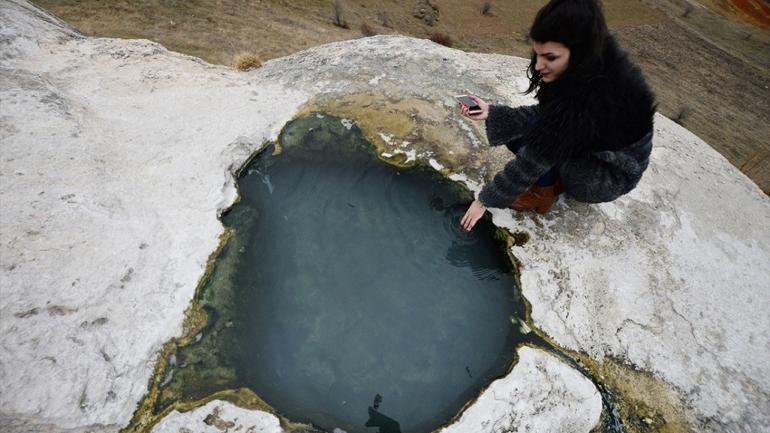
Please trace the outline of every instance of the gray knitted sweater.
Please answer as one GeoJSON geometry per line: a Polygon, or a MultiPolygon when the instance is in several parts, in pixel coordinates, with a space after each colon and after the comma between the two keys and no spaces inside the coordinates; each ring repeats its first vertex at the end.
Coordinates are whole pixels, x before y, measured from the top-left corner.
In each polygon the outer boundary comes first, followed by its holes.
{"type": "Polygon", "coordinates": [[[499,145],[522,139],[524,144],[513,159],[485,186],[479,195],[479,200],[487,207],[506,208],[552,167],[558,167],[561,182],[567,194],[582,202],[602,202],[611,201],[633,189],[638,183],[647,167],[652,147],[652,125],[655,108],[654,97],[637,67],[630,62],[611,37],[604,52],[605,66],[589,79],[562,78],[551,84],[544,84],[538,94],[539,105],[513,108],[499,105],[490,106],[489,116],[486,121],[487,138],[491,145],[499,145]],[[532,115],[538,116],[534,127],[526,127],[532,115]]]}

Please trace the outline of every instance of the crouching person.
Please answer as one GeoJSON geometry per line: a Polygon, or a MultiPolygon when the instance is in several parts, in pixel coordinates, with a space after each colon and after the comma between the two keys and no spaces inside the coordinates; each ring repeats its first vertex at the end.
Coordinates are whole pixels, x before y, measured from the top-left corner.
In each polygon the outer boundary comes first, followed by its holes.
{"type": "Polygon", "coordinates": [[[478,105],[478,110],[470,112],[468,106],[461,104],[460,111],[466,118],[484,120],[490,145],[505,145],[516,155],[482,190],[461,220],[464,230],[470,230],[483,215],[487,207],[512,208],[519,210],[532,209],[542,214],[549,210],[558,194],[565,192],[578,201],[597,203],[611,201],[632,190],[639,181],[648,164],[652,146],[653,117],[655,110],[654,96],[637,68],[608,32],[601,8],[596,0],[552,0],[537,13],[529,35],[534,42],[532,57],[528,70],[530,82],[527,93],[535,92],[538,105],[519,107],[491,106],[477,96],[469,95],[478,105]]]}

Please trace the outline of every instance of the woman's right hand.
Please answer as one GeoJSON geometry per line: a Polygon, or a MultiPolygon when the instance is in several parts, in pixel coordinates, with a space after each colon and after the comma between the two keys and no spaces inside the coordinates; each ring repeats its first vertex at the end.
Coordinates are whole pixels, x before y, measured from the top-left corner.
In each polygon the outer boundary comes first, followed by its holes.
{"type": "Polygon", "coordinates": [[[468,94],[468,97],[474,100],[481,110],[480,111],[476,111],[472,114],[469,113],[469,107],[459,102],[460,113],[464,116],[474,120],[486,120],[489,114],[489,105],[484,101],[476,96],[468,94]]]}

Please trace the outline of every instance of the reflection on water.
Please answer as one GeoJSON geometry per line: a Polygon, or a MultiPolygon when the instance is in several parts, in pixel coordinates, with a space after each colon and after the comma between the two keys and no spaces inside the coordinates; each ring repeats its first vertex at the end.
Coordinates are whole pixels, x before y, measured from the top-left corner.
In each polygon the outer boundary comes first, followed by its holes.
{"type": "Polygon", "coordinates": [[[378,410],[383,398],[380,394],[377,394],[374,399],[373,405],[367,408],[369,418],[365,424],[365,427],[374,427],[378,428],[377,433],[401,433],[400,425],[397,421],[379,412],[378,410]]]}
{"type": "Polygon", "coordinates": [[[398,422],[379,412],[371,406],[368,409],[369,420],[366,422],[365,427],[374,427],[378,428],[378,433],[401,433],[400,426],[398,422]]]}
{"type": "Polygon", "coordinates": [[[352,433],[428,433],[447,421],[490,380],[505,373],[512,360],[514,346],[522,337],[509,318],[520,316],[524,310],[514,292],[514,282],[489,222],[483,221],[469,234],[459,228],[459,221],[472,197],[467,192],[429,168],[399,170],[381,163],[355,126],[349,131],[337,118],[312,116],[289,123],[281,134],[282,154],[273,157],[267,151],[255,160],[239,181],[241,200],[222,220],[234,233],[203,293],[203,303],[220,311],[199,344],[178,351],[177,358],[189,368],[180,370],[168,388],[185,390],[184,381],[199,377],[210,377],[198,392],[224,387],[247,386],[290,420],[312,423],[330,432],[336,428],[352,433]],[[202,373],[196,376],[189,372],[200,366],[202,373]]]}

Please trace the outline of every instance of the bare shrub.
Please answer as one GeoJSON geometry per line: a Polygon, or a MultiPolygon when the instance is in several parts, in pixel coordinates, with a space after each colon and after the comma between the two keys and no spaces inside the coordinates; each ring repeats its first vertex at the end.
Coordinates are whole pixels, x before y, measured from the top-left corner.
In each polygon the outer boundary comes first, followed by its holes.
{"type": "Polygon", "coordinates": [[[333,0],[332,4],[333,8],[333,22],[336,26],[347,29],[350,28],[343,16],[343,9],[341,0],[333,0]]]}
{"type": "Polygon", "coordinates": [[[679,110],[672,119],[672,120],[678,124],[683,126],[684,125],[684,121],[688,118],[690,113],[690,109],[687,107],[683,107],[679,109],[679,110]]]}
{"type": "Polygon", "coordinates": [[[442,32],[435,32],[431,34],[429,39],[434,42],[448,47],[453,47],[453,41],[451,37],[447,34],[442,32]]]}
{"type": "Polygon", "coordinates": [[[378,16],[380,20],[381,25],[387,28],[391,27],[388,13],[383,11],[378,13],[378,16]]]}
{"type": "Polygon", "coordinates": [[[485,1],[482,7],[482,15],[489,16],[493,15],[492,14],[492,8],[491,1],[485,1]]]}
{"type": "Polygon", "coordinates": [[[363,36],[367,37],[377,35],[377,33],[368,23],[364,22],[363,22],[360,27],[361,32],[363,36]]]}
{"type": "Polygon", "coordinates": [[[261,59],[255,54],[250,52],[241,52],[234,57],[233,66],[237,69],[241,71],[246,71],[260,67],[262,63],[261,59]]]}
{"type": "Polygon", "coordinates": [[[687,4],[681,16],[684,18],[688,17],[694,10],[695,8],[692,3],[687,3],[687,4]]]}

